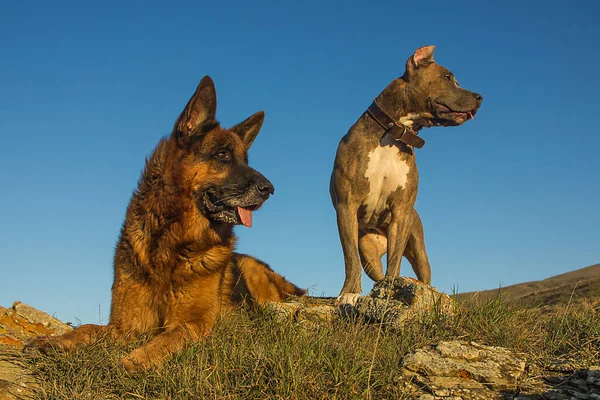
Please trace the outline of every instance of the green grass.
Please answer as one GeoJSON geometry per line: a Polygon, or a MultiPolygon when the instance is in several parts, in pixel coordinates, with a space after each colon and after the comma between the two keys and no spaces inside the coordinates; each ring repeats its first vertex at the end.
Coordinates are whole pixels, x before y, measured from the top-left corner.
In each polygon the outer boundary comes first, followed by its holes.
{"type": "Polygon", "coordinates": [[[526,354],[533,363],[541,367],[557,358],[572,360],[582,365],[597,363],[600,356],[600,313],[593,309],[568,309],[551,313],[545,313],[511,304],[500,297],[484,304],[462,303],[454,317],[446,317],[433,313],[400,331],[387,330],[375,325],[339,320],[310,328],[291,322],[281,323],[266,311],[251,312],[239,311],[220,320],[212,336],[204,342],[195,344],[167,361],[162,367],[143,373],[130,375],[117,367],[117,361],[140,343],[125,345],[102,341],[73,354],[52,353],[48,355],[36,354],[26,357],[25,362],[39,381],[38,397],[42,399],[363,399],[403,399],[403,379],[400,373],[400,367],[404,356],[418,348],[451,339],[473,340],[483,344],[507,347],[526,354]]]}

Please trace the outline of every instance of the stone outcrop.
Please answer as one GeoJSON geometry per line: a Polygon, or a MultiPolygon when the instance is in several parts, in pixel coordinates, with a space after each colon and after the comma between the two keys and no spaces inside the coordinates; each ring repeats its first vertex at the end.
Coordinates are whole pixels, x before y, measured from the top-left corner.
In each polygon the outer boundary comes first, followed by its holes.
{"type": "Polygon", "coordinates": [[[593,366],[589,368],[572,371],[568,371],[568,374],[558,371],[554,373],[548,373],[544,376],[544,380],[551,388],[544,395],[544,399],[555,400],[568,400],[575,399],[600,400],[600,366],[593,366]]]}
{"type": "Polygon", "coordinates": [[[72,330],[72,327],[51,316],[28,305],[17,301],[9,308],[0,307],[0,345],[4,345],[18,348],[22,347],[24,341],[32,337],[40,335],[46,335],[50,336],[63,334],[72,330]]]}
{"type": "Polygon", "coordinates": [[[266,306],[267,310],[274,313],[277,317],[287,320],[292,320],[308,326],[318,323],[328,322],[337,317],[344,317],[359,318],[371,323],[383,323],[388,327],[401,329],[405,323],[415,318],[420,318],[428,315],[452,315],[456,307],[455,302],[447,294],[441,293],[434,288],[412,278],[399,277],[394,279],[385,279],[376,283],[368,295],[359,297],[355,307],[349,306],[338,308],[333,305],[334,300],[325,301],[312,298],[303,301],[283,303],[271,303],[266,306]]]}
{"type": "Polygon", "coordinates": [[[503,398],[499,393],[506,392],[516,392],[517,383],[525,373],[526,362],[524,356],[516,354],[505,348],[485,346],[473,342],[447,341],[428,348],[420,349],[404,358],[402,369],[402,373],[410,383],[416,398],[424,400],[443,399],[488,399],[503,398]]]}
{"type": "Polygon", "coordinates": [[[432,346],[417,350],[404,358],[401,371],[406,380],[406,392],[412,398],[419,400],[490,400],[494,399],[527,400],[600,400],[600,366],[592,366],[586,369],[554,371],[538,371],[534,373],[529,371],[525,355],[513,352],[505,348],[486,346],[474,342],[454,341],[445,341],[432,346]]]}
{"type": "Polygon", "coordinates": [[[32,392],[36,384],[34,379],[22,365],[20,361],[20,355],[6,346],[0,345],[0,400],[27,399],[32,398],[32,392]]]}
{"type": "Polygon", "coordinates": [[[28,305],[17,301],[9,308],[0,307],[0,400],[8,400],[26,398],[32,398],[32,389],[35,385],[35,381],[21,363],[20,350],[27,339],[40,335],[46,335],[50,336],[63,334],[72,330],[72,327],[51,316],[28,305]]]}
{"type": "Polygon", "coordinates": [[[403,277],[398,277],[394,279],[385,279],[375,283],[373,288],[367,296],[359,297],[356,306],[356,314],[370,322],[381,322],[389,327],[401,329],[405,323],[412,319],[422,317],[427,314],[452,315],[456,307],[455,303],[447,294],[438,292],[437,289],[414,279],[403,277]]]}
{"type": "Polygon", "coordinates": [[[267,312],[271,313],[280,320],[285,321],[292,321],[309,328],[313,328],[321,324],[331,322],[338,314],[337,308],[332,305],[324,304],[314,304],[299,302],[288,302],[284,303],[270,303],[266,306],[267,312]]]}

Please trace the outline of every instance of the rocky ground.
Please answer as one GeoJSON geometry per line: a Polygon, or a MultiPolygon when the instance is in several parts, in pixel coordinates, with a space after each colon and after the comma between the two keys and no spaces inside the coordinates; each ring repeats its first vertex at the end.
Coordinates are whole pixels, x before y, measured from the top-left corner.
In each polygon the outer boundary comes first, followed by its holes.
{"type": "MultiPolygon", "coordinates": [[[[441,342],[433,346],[419,349],[405,357],[401,368],[404,378],[404,390],[411,398],[423,400],[516,399],[522,400],[533,399],[569,400],[574,399],[600,399],[600,365],[583,369],[566,363],[557,363],[546,370],[540,371],[530,364],[526,355],[516,353],[504,348],[486,346],[473,342],[454,340],[441,342]]],[[[361,318],[373,323],[390,326],[401,331],[404,321],[432,312],[451,313],[456,309],[453,299],[435,289],[409,278],[401,278],[394,281],[383,281],[377,284],[369,295],[360,298],[356,307],[346,308],[334,307],[331,300],[313,299],[304,302],[274,303],[267,308],[279,318],[293,320],[309,327],[337,318],[361,318]]],[[[59,335],[73,328],[40,311],[17,301],[12,307],[5,309],[0,306],[0,399],[35,398],[35,380],[23,365],[22,345],[28,338],[40,335],[59,335]]]]}
{"type": "Polygon", "coordinates": [[[72,327],[47,314],[28,305],[17,301],[9,308],[0,307],[0,400],[4,400],[20,398],[31,398],[35,383],[34,378],[30,375],[21,362],[21,351],[23,344],[27,339],[40,335],[60,335],[73,329],[72,327]]]}

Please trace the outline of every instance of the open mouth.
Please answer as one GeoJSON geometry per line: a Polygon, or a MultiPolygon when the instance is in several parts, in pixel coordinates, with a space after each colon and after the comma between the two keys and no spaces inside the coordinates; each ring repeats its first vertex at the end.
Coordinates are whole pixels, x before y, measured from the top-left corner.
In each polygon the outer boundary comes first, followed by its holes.
{"type": "Polygon", "coordinates": [[[237,206],[237,215],[241,223],[242,224],[247,227],[251,227],[252,225],[252,212],[257,209],[258,209],[259,206],[255,206],[245,207],[237,206]]]}
{"type": "Polygon", "coordinates": [[[232,198],[228,200],[217,198],[215,192],[211,190],[206,190],[199,200],[198,205],[205,216],[213,221],[230,224],[240,224],[248,227],[252,227],[252,213],[260,207],[264,201],[249,202],[248,204],[242,203],[239,198],[232,198]]]}
{"type": "Polygon", "coordinates": [[[455,119],[464,119],[465,121],[471,119],[475,119],[475,114],[478,110],[461,111],[457,111],[452,109],[445,104],[438,101],[436,103],[436,108],[437,114],[446,118],[455,119]]]}
{"type": "MultiPolygon", "coordinates": [[[[465,111],[460,111],[454,110],[445,104],[437,101],[435,103],[436,112],[437,116],[444,120],[453,122],[456,124],[461,124],[465,122],[470,119],[474,119],[474,116],[478,109],[469,110],[465,111]]],[[[441,125],[444,125],[443,121],[438,123],[441,125]]]]}

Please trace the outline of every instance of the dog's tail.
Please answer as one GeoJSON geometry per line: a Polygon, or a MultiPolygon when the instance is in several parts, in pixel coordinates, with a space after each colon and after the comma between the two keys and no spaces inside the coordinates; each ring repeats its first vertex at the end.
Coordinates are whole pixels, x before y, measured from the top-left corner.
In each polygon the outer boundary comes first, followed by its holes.
{"type": "Polygon", "coordinates": [[[233,260],[234,275],[238,275],[232,295],[232,299],[235,303],[251,301],[256,304],[264,304],[268,302],[280,302],[294,296],[303,296],[307,293],[306,290],[299,288],[274,271],[265,263],[255,258],[246,255],[234,253],[233,260]]]}

